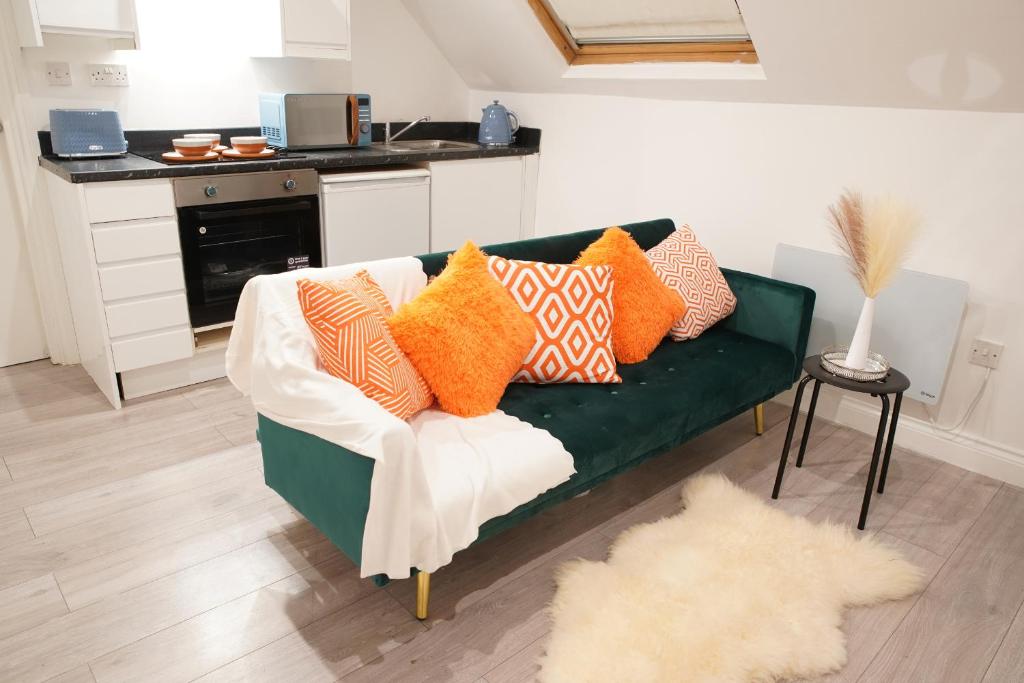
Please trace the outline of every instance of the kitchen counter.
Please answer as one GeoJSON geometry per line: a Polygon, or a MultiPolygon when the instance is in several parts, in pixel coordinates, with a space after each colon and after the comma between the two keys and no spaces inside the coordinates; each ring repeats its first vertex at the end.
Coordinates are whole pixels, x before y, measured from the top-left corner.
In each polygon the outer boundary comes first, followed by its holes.
{"type": "MultiPolygon", "coordinates": [[[[539,152],[541,130],[525,127],[518,130],[516,143],[508,147],[479,147],[468,149],[397,151],[384,149],[377,146],[323,150],[297,150],[278,158],[214,162],[165,164],[139,155],[170,149],[170,139],[191,132],[221,132],[223,141],[226,145],[232,135],[259,135],[258,129],[254,128],[147,131],[126,131],[130,153],[123,157],[87,160],[62,159],[53,155],[48,131],[40,131],[40,166],[71,183],[79,183],[299,169],[337,170],[352,168],[466,159],[531,155],[539,152]]],[[[475,142],[479,124],[464,122],[426,122],[418,125],[394,143],[398,145],[405,141],[435,139],[475,142]]],[[[373,140],[383,140],[383,124],[373,124],[373,140]]],[[[401,129],[401,123],[394,124],[396,131],[401,129]]]]}

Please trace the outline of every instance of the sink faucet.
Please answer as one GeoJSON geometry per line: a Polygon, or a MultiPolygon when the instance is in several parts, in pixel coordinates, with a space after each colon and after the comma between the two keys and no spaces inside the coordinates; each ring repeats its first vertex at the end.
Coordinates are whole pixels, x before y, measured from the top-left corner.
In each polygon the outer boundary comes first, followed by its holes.
{"type": "Polygon", "coordinates": [[[431,119],[429,115],[428,116],[424,116],[410,123],[393,135],[391,133],[391,122],[385,122],[385,144],[389,144],[400,136],[404,134],[418,124],[422,122],[429,122],[431,119]]]}

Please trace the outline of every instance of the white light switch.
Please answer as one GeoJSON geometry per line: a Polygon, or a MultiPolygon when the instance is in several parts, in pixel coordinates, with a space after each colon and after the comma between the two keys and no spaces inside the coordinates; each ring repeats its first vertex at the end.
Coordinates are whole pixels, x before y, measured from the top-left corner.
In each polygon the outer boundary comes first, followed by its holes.
{"type": "Polygon", "coordinates": [[[68,62],[46,62],[46,69],[47,81],[49,85],[64,85],[68,86],[72,85],[72,80],[70,70],[70,66],[68,62]]]}

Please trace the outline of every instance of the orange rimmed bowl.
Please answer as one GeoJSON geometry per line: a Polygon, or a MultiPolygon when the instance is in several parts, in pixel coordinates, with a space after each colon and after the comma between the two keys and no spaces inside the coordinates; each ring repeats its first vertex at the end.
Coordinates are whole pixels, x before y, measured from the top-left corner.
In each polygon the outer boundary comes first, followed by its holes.
{"type": "Polygon", "coordinates": [[[192,157],[198,157],[203,156],[211,150],[213,146],[213,140],[202,138],[185,138],[177,138],[172,140],[172,145],[177,152],[183,156],[192,157]]]}
{"type": "Polygon", "coordinates": [[[183,138],[188,139],[199,139],[210,140],[211,148],[219,146],[221,142],[221,135],[218,133],[193,133],[183,135],[183,138]]]}
{"type": "Polygon", "coordinates": [[[239,152],[245,154],[257,154],[262,152],[267,146],[267,138],[263,136],[235,136],[230,138],[231,146],[239,152]]]}

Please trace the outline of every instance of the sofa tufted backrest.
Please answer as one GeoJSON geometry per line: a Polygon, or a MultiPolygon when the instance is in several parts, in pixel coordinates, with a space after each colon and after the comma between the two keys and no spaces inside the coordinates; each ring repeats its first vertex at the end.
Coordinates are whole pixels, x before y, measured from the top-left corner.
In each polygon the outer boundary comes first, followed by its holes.
{"type": "MultiPolygon", "coordinates": [[[[571,263],[588,246],[600,236],[604,229],[590,230],[492,245],[481,245],[485,253],[512,259],[536,261],[551,263],[571,263]]],[[[649,221],[621,225],[621,227],[632,235],[642,249],[647,250],[659,243],[676,229],[671,219],[658,219],[649,221]]],[[[446,264],[450,251],[417,256],[423,264],[424,272],[429,276],[438,274],[446,264]]]]}

